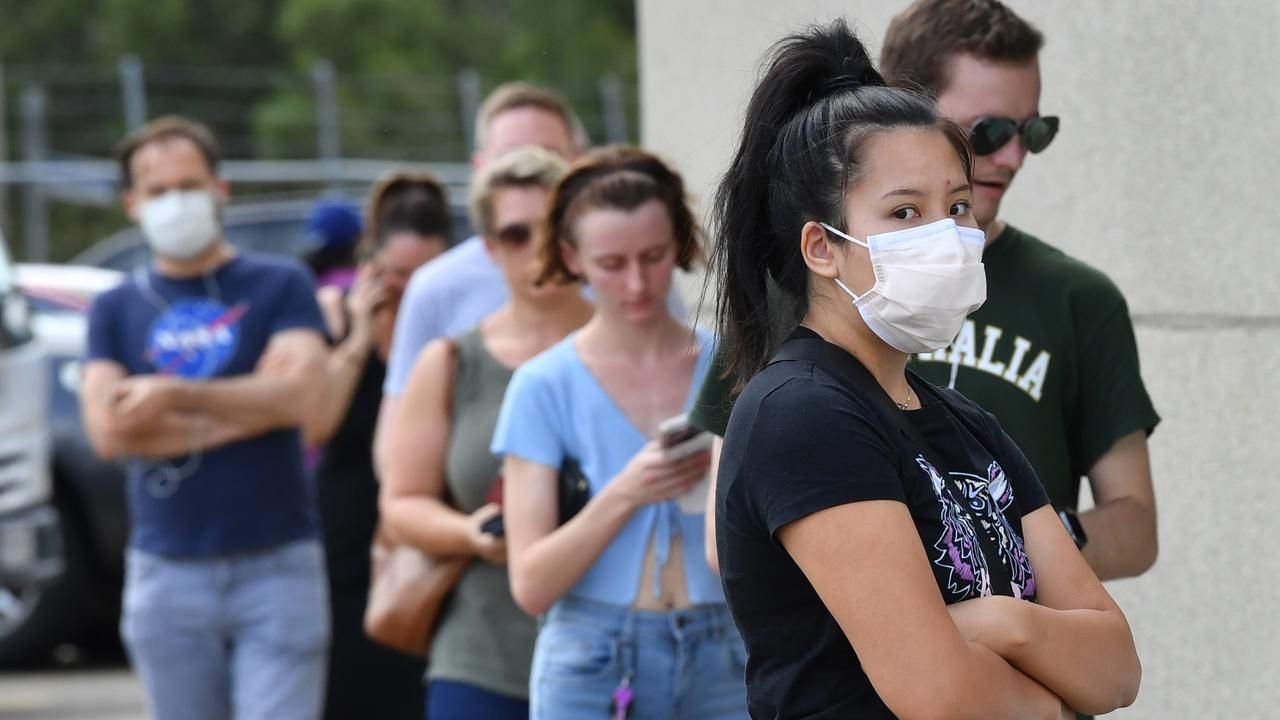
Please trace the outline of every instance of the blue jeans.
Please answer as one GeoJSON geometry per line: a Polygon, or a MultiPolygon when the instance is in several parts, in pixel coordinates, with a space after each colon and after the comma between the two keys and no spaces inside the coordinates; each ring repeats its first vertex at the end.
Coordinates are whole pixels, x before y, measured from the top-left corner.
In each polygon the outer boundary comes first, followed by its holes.
{"type": "Polygon", "coordinates": [[[268,720],[314,720],[321,715],[329,634],[329,608],[322,547],[310,539],[257,553],[205,559],[168,559],[132,549],[128,551],[121,631],[132,662],[146,690],[151,717],[161,720],[268,720]]]}
{"type": "Polygon", "coordinates": [[[529,720],[529,704],[524,700],[496,693],[467,683],[443,680],[432,680],[426,691],[427,703],[426,720],[472,720],[479,717],[485,720],[529,720]]]}
{"type": "Polygon", "coordinates": [[[634,694],[630,720],[714,720],[746,718],[745,647],[725,605],[713,605],[669,612],[633,611],[627,608],[569,598],[557,602],[545,619],[536,643],[531,676],[530,720],[596,720],[607,717],[614,691],[626,680],[634,694]]]}

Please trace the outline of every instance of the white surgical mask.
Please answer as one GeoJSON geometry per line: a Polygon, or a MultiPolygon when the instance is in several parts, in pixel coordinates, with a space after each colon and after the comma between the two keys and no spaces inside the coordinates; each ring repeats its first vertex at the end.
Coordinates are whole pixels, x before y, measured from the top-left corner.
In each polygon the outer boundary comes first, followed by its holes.
{"type": "Polygon", "coordinates": [[[981,230],[959,226],[950,218],[918,227],[868,236],[864,242],[821,222],[826,230],[868,249],[875,277],[875,285],[859,297],[837,277],[834,282],[851,297],[868,327],[887,344],[904,353],[928,353],[947,347],[959,332],[966,317],[982,305],[986,298],[985,269],[981,261],[986,236],[981,230]]]}
{"type": "Polygon", "coordinates": [[[139,207],[139,220],[144,235],[150,247],[156,253],[171,259],[183,260],[194,258],[206,250],[216,241],[220,234],[216,199],[209,190],[172,190],[146,201],[139,207]]]}

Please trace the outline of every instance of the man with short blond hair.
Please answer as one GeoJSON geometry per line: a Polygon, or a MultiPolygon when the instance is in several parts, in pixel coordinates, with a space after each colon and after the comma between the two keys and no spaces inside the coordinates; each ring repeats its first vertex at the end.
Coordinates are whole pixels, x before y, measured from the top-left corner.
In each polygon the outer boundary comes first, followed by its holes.
{"type": "Polygon", "coordinates": [[[514,147],[521,145],[535,145],[554,152],[567,159],[571,159],[589,144],[587,133],[579,118],[565,99],[552,90],[525,82],[515,81],[500,85],[487,97],[478,110],[474,130],[476,153],[473,157],[473,165],[478,169],[487,161],[502,155],[514,147]]]}

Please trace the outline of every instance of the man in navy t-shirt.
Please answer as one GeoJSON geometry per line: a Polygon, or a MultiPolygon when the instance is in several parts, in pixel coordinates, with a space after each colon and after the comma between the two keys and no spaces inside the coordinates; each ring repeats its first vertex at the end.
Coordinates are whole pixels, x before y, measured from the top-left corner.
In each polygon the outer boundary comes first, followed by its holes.
{"type": "Polygon", "coordinates": [[[219,150],[207,128],[177,117],[152,122],[124,140],[120,152],[125,211],[140,223],[155,260],[97,299],[91,311],[81,406],[90,440],[99,456],[129,459],[128,490],[132,523],[121,628],[128,649],[146,689],[154,718],[315,718],[320,714],[328,637],[328,600],[314,503],[304,469],[299,427],[311,410],[310,385],[319,380],[324,360],[323,322],[308,273],[297,263],[239,254],[223,238],[219,214],[229,188],[216,177],[219,150]]]}

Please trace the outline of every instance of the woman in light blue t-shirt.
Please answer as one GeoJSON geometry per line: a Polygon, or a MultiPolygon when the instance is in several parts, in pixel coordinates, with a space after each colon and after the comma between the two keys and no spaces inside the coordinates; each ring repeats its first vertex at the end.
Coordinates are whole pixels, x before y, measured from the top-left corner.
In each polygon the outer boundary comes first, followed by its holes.
{"type": "Polygon", "coordinates": [[[546,615],[536,646],[530,683],[531,719],[598,718],[622,704],[626,718],[745,718],[744,646],[724,604],[720,582],[703,559],[705,480],[710,461],[706,450],[671,459],[657,440],[662,422],[687,412],[714,354],[714,338],[674,320],[665,303],[675,266],[688,270],[699,258],[696,224],[686,204],[682,180],[656,157],[632,148],[607,148],[585,156],[558,185],[551,201],[543,278],[547,282],[585,281],[594,289],[598,311],[585,327],[518,369],[508,387],[492,447],[504,460],[504,507],[511,586],[516,602],[528,613],[546,615]],[[558,474],[568,459],[576,462],[590,483],[591,501],[562,526],[558,519],[558,474]]]}

